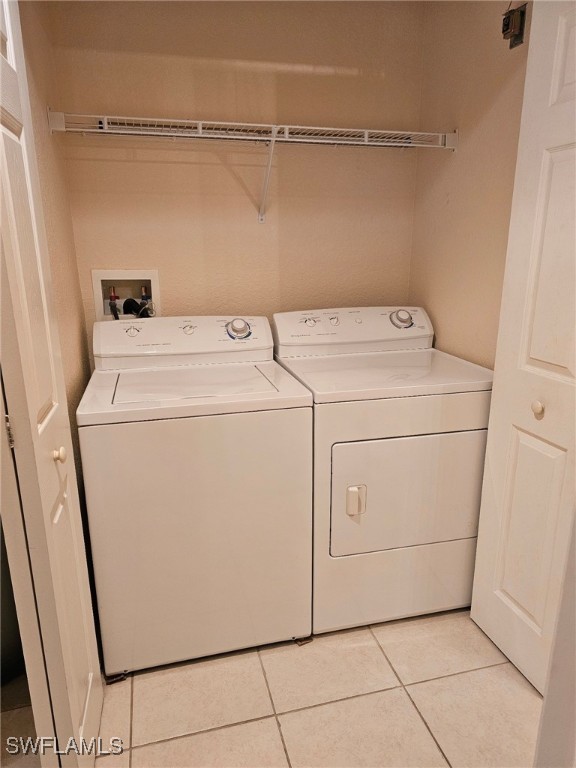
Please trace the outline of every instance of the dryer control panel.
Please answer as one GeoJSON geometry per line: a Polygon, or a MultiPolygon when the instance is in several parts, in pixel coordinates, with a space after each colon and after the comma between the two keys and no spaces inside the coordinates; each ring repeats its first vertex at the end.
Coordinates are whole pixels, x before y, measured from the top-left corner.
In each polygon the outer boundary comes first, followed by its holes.
{"type": "Polygon", "coordinates": [[[273,319],[273,328],[276,356],[284,357],[316,356],[362,352],[376,352],[394,350],[430,348],[433,341],[433,327],[423,308],[408,306],[392,307],[367,307],[309,310],[274,314],[273,319]]]}
{"type": "Polygon", "coordinates": [[[95,322],[93,334],[93,348],[96,368],[102,370],[122,369],[218,363],[255,362],[271,360],[273,356],[273,343],[269,321],[266,317],[202,316],[182,316],[95,322]]]}

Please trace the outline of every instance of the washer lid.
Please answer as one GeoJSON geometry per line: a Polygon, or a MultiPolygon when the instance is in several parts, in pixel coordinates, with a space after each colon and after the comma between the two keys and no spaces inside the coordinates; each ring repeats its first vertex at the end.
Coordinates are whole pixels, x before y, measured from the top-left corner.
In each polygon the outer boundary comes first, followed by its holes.
{"type": "Polygon", "coordinates": [[[90,426],[151,420],[252,412],[256,411],[313,406],[311,392],[276,362],[266,361],[255,364],[238,363],[230,365],[221,364],[172,368],[123,371],[95,370],[77,410],[77,426],[90,426]]]}
{"type": "Polygon", "coordinates": [[[491,389],[493,374],[490,370],[434,349],[424,350],[342,355],[320,357],[282,359],[282,364],[313,392],[315,403],[324,403],[478,391],[491,389]]]}
{"type": "Polygon", "coordinates": [[[158,401],[162,402],[205,397],[217,397],[242,394],[254,394],[268,392],[278,392],[277,388],[268,380],[256,366],[235,365],[233,366],[201,366],[171,370],[148,370],[139,372],[131,371],[119,373],[118,379],[112,402],[116,404],[158,401]]]}

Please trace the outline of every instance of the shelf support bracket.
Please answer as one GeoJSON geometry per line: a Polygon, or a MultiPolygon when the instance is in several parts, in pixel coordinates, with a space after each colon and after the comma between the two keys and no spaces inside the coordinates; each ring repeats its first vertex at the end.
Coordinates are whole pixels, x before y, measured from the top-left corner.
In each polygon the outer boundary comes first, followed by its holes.
{"type": "Polygon", "coordinates": [[[258,221],[262,224],[265,220],[265,211],[271,173],[273,157],[276,139],[278,131],[278,126],[273,126],[269,147],[269,152],[267,165],[264,180],[258,217],[258,221]]]}
{"type": "Polygon", "coordinates": [[[451,133],[447,133],[445,136],[444,145],[447,149],[456,150],[458,146],[458,130],[451,133]]]}
{"type": "Polygon", "coordinates": [[[51,133],[58,132],[66,132],[65,119],[65,114],[62,112],[55,112],[49,109],[48,107],[47,112],[48,118],[48,122],[51,133]]]}

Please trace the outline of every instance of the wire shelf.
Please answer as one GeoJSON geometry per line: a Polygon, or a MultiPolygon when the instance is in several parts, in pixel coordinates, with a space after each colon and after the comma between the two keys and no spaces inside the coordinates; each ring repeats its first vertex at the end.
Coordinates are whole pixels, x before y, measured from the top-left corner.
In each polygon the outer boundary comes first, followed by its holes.
{"type": "Polygon", "coordinates": [[[122,136],[157,137],[176,139],[226,140],[264,143],[268,148],[268,156],[258,216],[260,222],[264,222],[274,148],[277,143],[294,144],[358,146],[371,147],[421,148],[425,147],[456,150],[458,132],[438,133],[337,128],[202,121],[73,114],[48,110],[49,125],[53,132],[122,136]]]}
{"type": "Polygon", "coordinates": [[[179,138],[288,143],[293,144],[320,144],[377,147],[426,147],[455,150],[457,142],[457,132],[441,133],[319,127],[181,120],[74,114],[49,111],[49,119],[52,130],[72,133],[129,136],[179,138]]]}

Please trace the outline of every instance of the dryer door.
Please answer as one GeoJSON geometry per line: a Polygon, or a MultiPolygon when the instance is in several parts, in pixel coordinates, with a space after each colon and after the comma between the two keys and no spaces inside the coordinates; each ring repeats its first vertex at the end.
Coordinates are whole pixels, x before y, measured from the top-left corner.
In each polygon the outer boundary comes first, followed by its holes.
{"type": "Polygon", "coordinates": [[[332,451],[331,556],[336,557],[476,537],[487,430],[469,431],[334,444],[332,451]]]}

